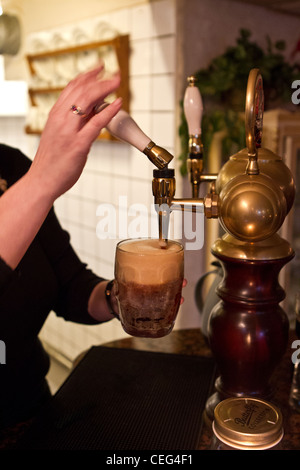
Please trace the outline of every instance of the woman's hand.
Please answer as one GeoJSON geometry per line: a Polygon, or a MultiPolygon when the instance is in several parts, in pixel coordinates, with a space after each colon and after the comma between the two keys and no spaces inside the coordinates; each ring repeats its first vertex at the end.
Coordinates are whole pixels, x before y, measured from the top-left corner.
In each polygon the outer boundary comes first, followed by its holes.
{"type": "Polygon", "coordinates": [[[102,104],[106,96],[114,92],[120,86],[120,74],[116,75],[109,79],[101,79],[101,72],[103,72],[103,65],[93,70],[80,75],[70,82],[64,90],[50,112],[37,152],[30,170],[31,176],[37,178],[40,183],[48,192],[54,200],[73,186],[78,179],[84,167],[91,145],[101,131],[121,108],[122,102],[120,98],[116,99],[113,103],[106,107],[99,113],[95,113],[95,107],[102,104]]]}
{"type": "MultiPolygon", "coordinates": [[[[183,281],[183,285],[182,286],[183,288],[186,287],[187,283],[187,281],[185,278],[183,281]]],[[[183,304],[184,301],[184,297],[181,297],[181,301],[180,304],[183,304]]]]}
{"type": "MultiPolygon", "coordinates": [[[[106,299],[105,291],[108,281],[102,281],[96,285],[91,294],[88,305],[88,309],[89,313],[92,317],[98,321],[107,321],[112,319],[119,315],[119,310],[117,298],[117,290],[115,281],[112,287],[110,298],[110,309],[108,306],[106,299]],[[110,314],[112,309],[115,315],[110,314]]],[[[185,278],[183,281],[183,288],[188,284],[185,278]]],[[[181,299],[181,305],[184,301],[183,297],[181,299]]]]}
{"type": "Polygon", "coordinates": [[[94,110],[95,106],[101,105],[106,97],[117,89],[120,83],[119,74],[110,79],[100,80],[99,75],[103,70],[103,66],[74,78],[64,90],[49,114],[48,121],[42,134],[37,153],[30,168],[26,174],[6,191],[0,199],[0,218],[1,222],[0,241],[0,256],[11,268],[15,269],[29,247],[52,206],[56,198],[72,187],[78,179],[84,167],[90,147],[99,134],[101,130],[121,108],[121,100],[117,99],[98,114],[94,110]],[[72,106],[79,111],[79,105],[85,114],[79,113],[73,114],[72,106]]]}

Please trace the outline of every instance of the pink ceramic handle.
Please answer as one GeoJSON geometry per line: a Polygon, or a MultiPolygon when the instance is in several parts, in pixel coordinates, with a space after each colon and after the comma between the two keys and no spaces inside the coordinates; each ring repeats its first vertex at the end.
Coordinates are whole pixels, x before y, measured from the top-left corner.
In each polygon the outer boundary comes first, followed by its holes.
{"type": "Polygon", "coordinates": [[[127,112],[121,109],[112,119],[106,127],[109,132],[116,137],[123,141],[128,143],[132,145],[142,152],[145,151],[144,150],[151,141],[151,140],[140,128],[127,112]]]}
{"type": "Polygon", "coordinates": [[[202,98],[200,92],[198,88],[195,84],[195,77],[188,77],[189,85],[186,89],[184,97],[184,111],[188,126],[189,134],[194,136],[201,134],[201,126],[203,111],[203,105],[202,98]]]}

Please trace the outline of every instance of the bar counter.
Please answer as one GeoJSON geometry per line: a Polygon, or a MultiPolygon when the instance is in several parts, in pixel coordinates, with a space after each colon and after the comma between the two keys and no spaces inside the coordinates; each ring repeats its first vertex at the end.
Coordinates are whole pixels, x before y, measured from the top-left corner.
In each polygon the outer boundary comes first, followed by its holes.
{"type": "MultiPolygon", "coordinates": [[[[292,410],[289,404],[289,399],[293,370],[293,365],[291,359],[292,354],[295,350],[291,348],[292,343],[296,338],[294,331],[291,330],[288,346],[285,355],[274,372],[271,381],[274,391],[272,399],[272,403],[278,406],[282,412],[284,423],[284,436],[280,446],[284,450],[300,450],[300,412],[292,410]]],[[[175,330],[169,335],[163,338],[155,339],[139,338],[129,337],[102,345],[106,347],[132,349],[145,351],[160,352],[172,354],[178,354],[208,357],[212,356],[211,352],[206,339],[200,329],[188,329],[184,330],[175,330]]],[[[202,430],[200,442],[198,450],[209,450],[211,445],[211,440],[212,434],[210,424],[206,423],[202,430]]]]}
{"type": "MultiPolygon", "coordinates": [[[[93,347],[78,356],[72,372],[37,420],[30,424],[21,439],[17,439],[16,449],[57,450],[157,450],[210,450],[212,436],[211,423],[204,414],[206,400],[214,391],[214,380],[218,376],[216,366],[206,339],[199,328],[185,330],[175,330],[167,336],[159,339],[128,337],[93,347]]],[[[300,450],[300,412],[292,409],[289,405],[289,399],[293,370],[291,356],[294,351],[291,346],[296,336],[292,330],[285,355],[272,376],[273,396],[269,401],[281,408],[284,422],[284,435],[281,445],[281,450],[300,450]]]]}

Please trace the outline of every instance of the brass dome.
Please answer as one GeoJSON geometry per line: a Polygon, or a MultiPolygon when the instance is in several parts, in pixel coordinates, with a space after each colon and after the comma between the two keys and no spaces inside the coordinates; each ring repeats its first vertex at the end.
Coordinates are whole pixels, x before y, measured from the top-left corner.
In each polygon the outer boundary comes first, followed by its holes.
{"type": "MultiPolygon", "coordinates": [[[[257,158],[260,174],[263,175],[269,176],[275,184],[279,186],[285,197],[286,201],[286,211],[289,212],[293,204],[295,196],[295,188],[293,176],[289,168],[286,166],[281,157],[270,150],[265,148],[257,148],[257,158]]],[[[229,159],[222,167],[218,175],[216,182],[216,192],[220,194],[225,185],[234,177],[245,174],[248,161],[248,149],[244,147],[244,149],[233,155],[229,159]]]]}

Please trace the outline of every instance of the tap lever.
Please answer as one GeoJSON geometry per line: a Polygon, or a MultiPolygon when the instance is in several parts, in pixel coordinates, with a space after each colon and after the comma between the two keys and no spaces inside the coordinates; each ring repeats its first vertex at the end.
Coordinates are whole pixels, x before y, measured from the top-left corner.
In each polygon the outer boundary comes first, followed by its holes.
{"type": "Polygon", "coordinates": [[[184,111],[188,126],[189,138],[189,153],[187,161],[187,168],[190,176],[190,180],[192,187],[193,198],[198,198],[201,180],[201,176],[203,172],[203,146],[201,134],[202,134],[201,124],[203,112],[203,104],[201,95],[199,89],[196,85],[197,79],[193,75],[188,78],[188,86],[186,89],[184,97],[184,111]]]}
{"type": "Polygon", "coordinates": [[[111,120],[106,127],[111,134],[119,139],[132,145],[147,156],[152,163],[159,168],[165,168],[174,157],[166,150],[156,145],[140,128],[137,124],[127,112],[121,109],[111,120]]]}
{"type": "Polygon", "coordinates": [[[201,136],[202,131],[201,126],[203,111],[203,104],[201,95],[196,83],[197,82],[196,77],[190,76],[188,79],[189,86],[186,89],[184,97],[184,111],[188,126],[189,138],[189,152],[194,155],[198,154],[202,155],[203,151],[203,147],[202,143],[201,136]]]}
{"type": "Polygon", "coordinates": [[[111,134],[119,139],[132,145],[136,148],[142,152],[151,140],[140,128],[127,112],[122,109],[110,120],[106,127],[111,134]]]}

